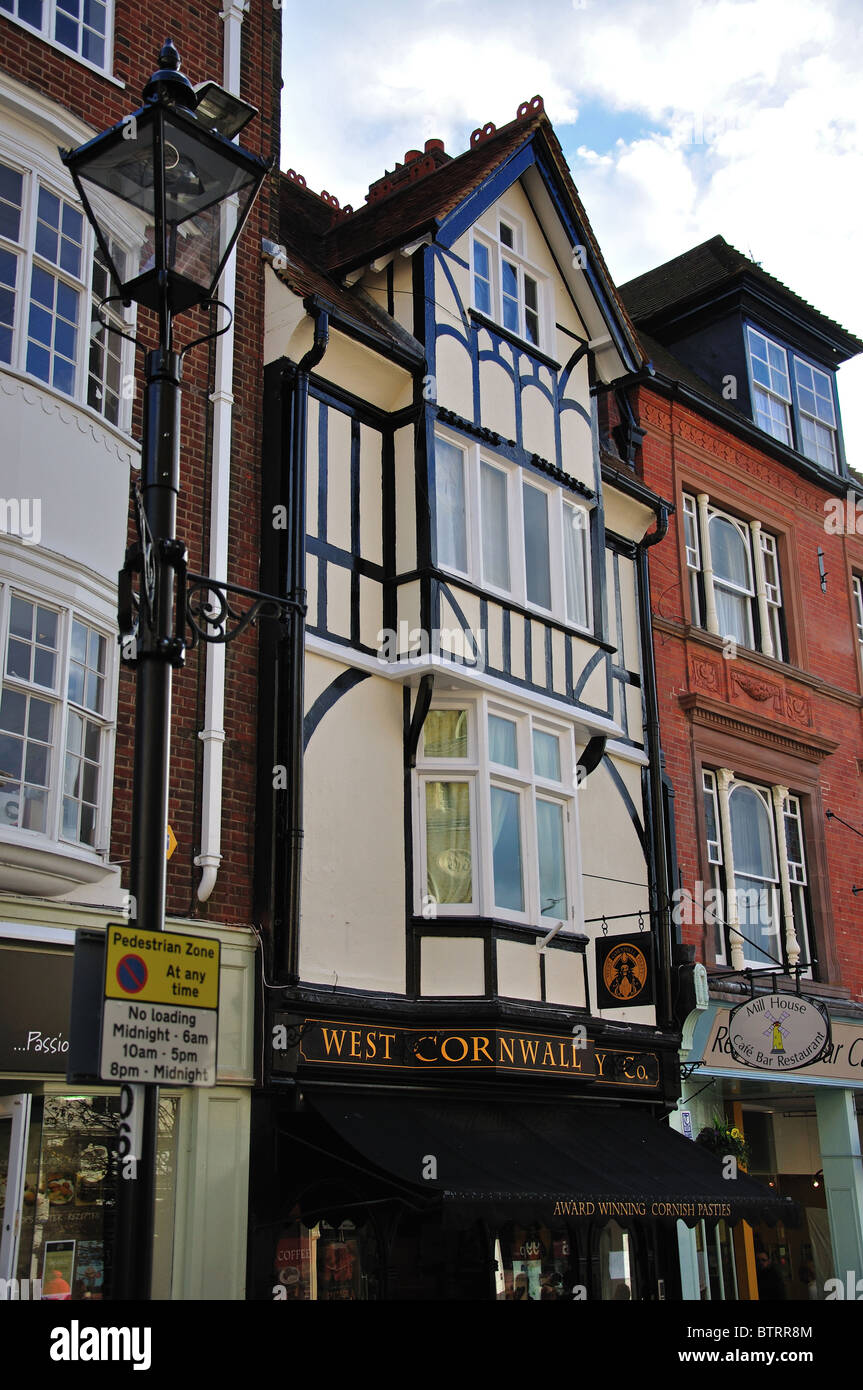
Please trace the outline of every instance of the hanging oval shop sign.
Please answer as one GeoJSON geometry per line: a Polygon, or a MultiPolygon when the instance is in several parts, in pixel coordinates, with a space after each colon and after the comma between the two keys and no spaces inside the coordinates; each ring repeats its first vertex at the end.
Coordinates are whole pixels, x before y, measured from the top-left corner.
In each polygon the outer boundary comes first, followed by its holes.
{"type": "Polygon", "coordinates": [[[779,1072],[799,1069],[818,1061],[830,1044],[830,1020],[825,1008],[817,1000],[792,994],[771,994],[756,997],[734,1008],[729,1016],[729,1045],[734,1058],[748,1067],[779,1072]]]}

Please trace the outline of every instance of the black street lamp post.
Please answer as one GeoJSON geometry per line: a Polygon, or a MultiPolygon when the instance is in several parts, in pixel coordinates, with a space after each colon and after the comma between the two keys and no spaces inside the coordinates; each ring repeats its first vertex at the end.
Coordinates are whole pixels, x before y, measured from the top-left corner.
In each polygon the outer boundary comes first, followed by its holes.
{"type": "MultiPolygon", "coordinates": [[[[137,668],[130,885],[132,918],[140,930],[164,930],[172,669],[183,665],[185,623],[192,626],[192,640],[228,641],[259,615],[285,616],[280,601],[201,576],[186,577],[185,546],[175,538],[179,481],[181,354],[172,349],[173,317],[199,305],[212,304],[218,282],[270,166],[231,140],[257,112],[211,82],[196,91],[179,69],[179,54],[169,39],[159,55],[160,67],[144,90],[144,107],[76,150],[62,152],[118,291],[117,299],[141,304],[157,313],[159,346],[146,354],[141,486],[135,497],[139,544],[130,549],[120,580],[119,612],[123,660],[137,668]],[[113,229],[119,224],[136,228],[137,246],[131,256],[119,252],[113,229]],[[240,615],[227,599],[229,591],[256,601],[240,615]],[[175,620],[175,585],[179,577],[181,618],[175,620]],[[238,620],[229,632],[227,618],[238,620]]],[[[128,1177],[118,1182],[113,1297],[148,1300],[151,1286],[158,1104],[158,1088],[149,1084],[145,1089],[141,1152],[128,1177]]]]}

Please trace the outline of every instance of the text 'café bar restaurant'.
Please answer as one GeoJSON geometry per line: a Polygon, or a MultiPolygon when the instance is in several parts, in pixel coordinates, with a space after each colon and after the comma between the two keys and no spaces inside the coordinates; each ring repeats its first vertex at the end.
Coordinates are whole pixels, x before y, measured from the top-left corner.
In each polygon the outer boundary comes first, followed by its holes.
{"type": "Polygon", "coordinates": [[[275,1010],[270,1014],[274,1051],[268,1093],[257,1098],[252,1153],[276,1142],[274,1160],[252,1184],[251,1297],[273,1299],[475,1299],[572,1298],[649,1300],[680,1297],[677,1225],[793,1220],[792,1205],[741,1173],[733,1184],[724,1180],[719,1160],[669,1128],[667,1117],[678,1093],[677,1059],[671,1038],[600,1024],[592,1036],[583,1024],[566,1033],[501,1026],[500,1018],[483,1027],[436,1024],[423,1027],[275,1010]]]}

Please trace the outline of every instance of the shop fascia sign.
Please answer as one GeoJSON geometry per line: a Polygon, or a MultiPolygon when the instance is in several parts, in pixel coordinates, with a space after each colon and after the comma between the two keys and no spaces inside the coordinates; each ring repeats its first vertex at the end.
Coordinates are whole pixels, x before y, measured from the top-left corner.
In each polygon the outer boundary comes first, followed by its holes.
{"type": "Polygon", "coordinates": [[[793,1071],[817,1062],[829,1047],[831,1035],[829,1015],[820,1002],[806,996],[780,993],[757,996],[734,1008],[728,1017],[728,1045],[735,1060],[748,1067],[777,1072],[793,1071]]]}
{"type": "Polygon", "coordinates": [[[423,1028],[363,1023],[353,1020],[297,1017],[277,1010],[272,1017],[273,1072],[294,1073],[299,1065],[317,1068],[345,1068],[397,1072],[473,1075],[505,1075],[522,1074],[583,1080],[592,1084],[656,1090],[661,1084],[661,1065],[657,1053],[605,1045],[588,1038],[585,1026],[577,1025],[571,1036],[518,1029],[432,1026],[423,1028]]]}

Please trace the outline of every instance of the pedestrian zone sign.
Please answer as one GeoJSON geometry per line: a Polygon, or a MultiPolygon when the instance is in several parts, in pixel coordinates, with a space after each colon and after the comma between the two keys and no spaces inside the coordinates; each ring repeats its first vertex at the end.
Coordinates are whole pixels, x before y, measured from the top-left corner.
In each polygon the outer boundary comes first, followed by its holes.
{"type": "Polygon", "coordinates": [[[219,988],[220,943],[214,938],[140,930],[132,924],[109,925],[106,936],[105,982],[100,1063],[102,1080],[157,1084],[215,1086],[219,988]]]}

